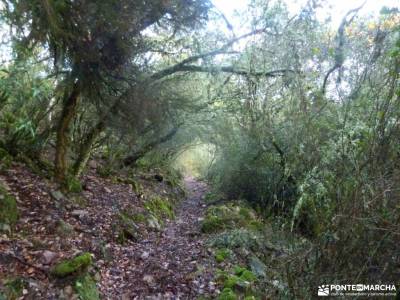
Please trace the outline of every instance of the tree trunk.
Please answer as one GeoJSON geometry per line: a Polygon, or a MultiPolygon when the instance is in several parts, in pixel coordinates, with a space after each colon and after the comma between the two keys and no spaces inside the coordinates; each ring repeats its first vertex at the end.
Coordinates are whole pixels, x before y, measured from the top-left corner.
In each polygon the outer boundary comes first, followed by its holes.
{"type": "Polygon", "coordinates": [[[57,132],[56,150],[55,161],[55,177],[56,181],[60,183],[64,183],[67,169],[67,153],[69,145],[69,129],[71,122],[75,116],[78,105],[80,91],[78,81],[73,86],[72,90],[68,96],[66,95],[63,102],[63,107],[62,111],[58,125],[57,132]]]}
{"type": "Polygon", "coordinates": [[[169,140],[177,133],[179,128],[181,124],[176,127],[172,128],[166,135],[160,137],[156,140],[152,141],[145,145],[139,150],[130,155],[124,159],[123,164],[125,166],[130,166],[135,165],[136,161],[143,157],[144,155],[157,146],[169,140]]]}
{"type": "Polygon", "coordinates": [[[73,168],[73,174],[75,177],[79,177],[84,169],[90,157],[93,145],[96,141],[101,132],[103,131],[105,127],[105,123],[103,119],[102,121],[98,122],[96,126],[91,129],[85,140],[81,145],[78,157],[75,162],[73,168]]]}

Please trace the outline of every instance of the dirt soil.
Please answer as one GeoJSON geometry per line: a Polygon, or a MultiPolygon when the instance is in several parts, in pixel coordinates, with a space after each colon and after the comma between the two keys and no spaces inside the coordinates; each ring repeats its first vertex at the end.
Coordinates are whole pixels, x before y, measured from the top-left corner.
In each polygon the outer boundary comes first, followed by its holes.
{"type": "MultiPolygon", "coordinates": [[[[20,216],[14,232],[10,235],[0,234],[0,291],[9,279],[22,278],[25,284],[22,299],[77,299],[77,295],[71,287],[73,283],[68,280],[58,280],[49,275],[50,268],[61,260],[86,251],[93,253],[94,263],[91,273],[96,280],[102,299],[194,299],[202,295],[214,297],[218,292],[213,277],[215,262],[205,244],[205,237],[201,235],[200,225],[205,209],[202,199],[207,189],[207,185],[192,178],[185,178],[187,197],[177,205],[175,220],[166,220],[162,231],[143,230],[143,238],[122,245],[116,241],[116,235],[114,231],[115,217],[121,210],[131,210],[143,212],[144,196],[134,192],[129,184],[118,183],[99,177],[93,172],[83,177],[84,189],[79,195],[71,196],[68,201],[54,199],[55,186],[50,182],[34,174],[22,164],[14,164],[11,168],[0,175],[0,182],[16,197],[20,216]],[[64,224],[68,230],[59,231],[60,223],[64,224]]],[[[166,184],[155,181],[147,186],[158,194],[171,195],[171,189],[166,184]]]]}

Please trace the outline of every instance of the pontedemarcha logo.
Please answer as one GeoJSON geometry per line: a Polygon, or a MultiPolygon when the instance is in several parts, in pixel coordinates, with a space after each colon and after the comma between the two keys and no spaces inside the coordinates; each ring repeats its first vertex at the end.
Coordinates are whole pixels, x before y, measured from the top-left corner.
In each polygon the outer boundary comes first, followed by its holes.
{"type": "Polygon", "coordinates": [[[330,289],[329,285],[322,285],[318,287],[318,296],[328,296],[330,291],[330,289]]]}

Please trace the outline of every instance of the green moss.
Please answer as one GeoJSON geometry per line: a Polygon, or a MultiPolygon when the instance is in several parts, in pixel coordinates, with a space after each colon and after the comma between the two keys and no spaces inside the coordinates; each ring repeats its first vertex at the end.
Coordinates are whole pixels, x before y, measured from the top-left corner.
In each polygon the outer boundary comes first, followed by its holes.
{"type": "Polygon", "coordinates": [[[208,208],[205,218],[202,224],[202,231],[205,233],[211,233],[218,232],[224,230],[238,228],[250,228],[258,230],[262,228],[262,223],[258,220],[254,211],[246,207],[242,207],[238,205],[232,204],[225,204],[227,205],[212,206],[208,208]]]}
{"type": "Polygon", "coordinates": [[[223,232],[213,237],[209,240],[209,244],[214,247],[219,248],[226,248],[230,249],[243,248],[255,253],[264,251],[264,237],[259,233],[253,230],[247,229],[234,229],[234,230],[223,232]]]}
{"type": "Polygon", "coordinates": [[[0,147],[0,160],[2,160],[6,157],[10,156],[8,152],[3,148],[0,147]]]}
{"type": "Polygon", "coordinates": [[[12,164],[13,158],[6,150],[0,147],[0,168],[5,170],[9,168],[10,168],[11,164],[12,164]]]}
{"type": "Polygon", "coordinates": [[[80,195],[74,195],[74,196],[69,198],[72,204],[73,203],[75,205],[80,206],[78,207],[84,208],[88,206],[87,200],[82,196],[80,195]]]}
{"type": "Polygon", "coordinates": [[[253,220],[249,222],[248,227],[249,228],[254,230],[259,231],[263,230],[264,226],[265,225],[261,222],[257,220],[253,220]]]}
{"type": "Polygon", "coordinates": [[[250,271],[249,270],[245,270],[240,276],[240,279],[244,281],[251,282],[253,282],[257,280],[256,276],[250,271]]]}
{"type": "Polygon", "coordinates": [[[70,275],[76,273],[81,272],[85,270],[90,266],[92,262],[92,258],[90,253],[85,253],[83,254],[75,257],[71,259],[65,260],[55,266],[51,271],[51,272],[54,276],[62,278],[70,275]]]}
{"type": "Polygon", "coordinates": [[[156,196],[144,204],[144,207],[159,220],[161,220],[165,218],[173,219],[175,216],[172,205],[171,204],[168,199],[163,199],[158,196],[156,196]]]}
{"type": "Polygon", "coordinates": [[[234,271],[235,275],[239,276],[240,280],[251,282],[254,282],[257,278],[251,271],[245,268],[239,266],[235,266],[234,269],[234,271]]]}
{"type": "Polygon", "coordinates": [[[220,300],[234,300],[238,299],[238,298],[235,293],[231,288],[224,288],[222,292],[218,297],[217,299],[220,300]]]}
{"type": "Polygon", "coordinates": [[[142,193],[143,190],[143,186],[137,181],[136,180],[131,178],[128,183],[129,184],[132,186],[132,190],[136,193],[142,193]]]}
{"type": "Polygon", "coordinates": [[[1,185],[0,188],[0,230],[3,228],[7,228],[11,230],[12,228],[16,223],[19,217],[19,215],[15,198],[9,194],[7,192],[1,185]]]}
{"type": "Polygon", "coordinates": [[[81,183],[78,178],[73,177],[69,177],[66,181],[65,183],[65,187],[68,192],[75,193],[79,193],[82,191],[82,187],[81,183]]]}
{"type": "Polygon", "coordinates": [[[223,262],[223,261],[231,256],[231,251],[228,249],[220,249],[216,251],[215,256],[216,261],[219,263],[223,262]]]}
{"type": "Polygon", "coordinates": [[[240,282],[240,278],[238,276],[234,275],[231,275],[225,280],[224,284],[224,288],[232,288],[236,286],[240,282]]]}
{"type": "Polygon", "coordinates": [[[231,290],[237,289],[239,291],[244,292],[242,291],[251,292],[251,284],[257,280],[255,275],[247,269],[239,266],[235,266],[230,272],[224,271],[226,270],[221,270],[217,269],[216,276],[218,284],[222,286],[225,290],[227,288],[231,290]]]}
{"type": "Polygon", "coordinates": [[[80,300],[95,300],[100,299],[100,296],[97,288],[95,282],[90,275],[87,274],[77,279],[75,283],[75,289],[79,295],[80,300]]]}
{"type": "Polygon", "coordinates": [[[135,179],[131,177],[129,178],[121,177],[117,177],[116,180],[117,183],[122,183],[131,185],[132,189],[136,194],[141,193],[142,193],[143,189],[143,186],[135,179]]]}
{"type": "Polygon", "coordinates": [[[131,216],[132,220],[138,223],[144,223],[146,220],[146,216],[145,218],[144,214],[138,213],[136,214],[134,214],[131,216]]]}
{"type": "Polygon", "coordinates": [[[101,177],[105,178],[109,177],[114,174],[114,172],[112,168],[113,167],[107,166],[102,166],[98,167],[96,171],[97,171],[97,175],[98,173],[101,177]]]}
{"type": "Polygon", "coordinates": [[[22,278],[12,278],[14,279],[9,279],[5,281],[4,286],[5,287],[4,292],[5,299],[10,300],[14,300],[19,299],[22,295],[23,289],[24,289],[26,285],[26,281],[22,278]]]}
{"type": "Polygon", "coordinates": [[[132,240],[137,241],[140,237],[142,233],[139,231],[140,227],[136,224],[145,224],[148,219],[144,214],[140,213],[132,213],[126,210],[122,210],[124,211],[119,212],[114,223],[113,230],[118,233],[117,238],[117,242],[121,244],[125,244],[128,240],[132,240]]]}
{"type": "Polygon", "coordinates": [[[240,216],[244,217],[245,218],[254,218],[254,214],[252,213],[251,212],[248,208],[242,207],[240,207],[239,212],[240,216]]]}
{"type": "Polygon", "coordinates": [[[247,269],[240,266],[236,265],[237,266],[234,266],[233,270],[234,274],[239,276],[243,274],[242,273],[247,269]]]}
{"type": "Polygon", "coordinates": [[[57,223],[55,232],[62,237],[69,236],[73,234],[74,232],[74,228],[71,224],[67,223],[64,221],[60,219],[57,223]]]}
{"type": "Polygon", "coordinates": [[[117,228],[114,229],[118,232],[117,238],[117,242],[121,244],[125,244],[128,240],[132,240],[136,241],[139,237],[139,232],[137,231],[138,225],[137,227],[136,222],[134,216],[130,214],[130,213],[126,211],[123,211],[118,214],[117,218],[117,228]]]}
{"type": "Polygon", "coordinates": [[[211,233],[219,231],[223,229],[224,229],[225,225],[224,224],[224,220],[221,219],[216,216],[207,216],[205,220],[203,222],[201,226],[201,228],[202,232],[207,233],[211,233]]]}

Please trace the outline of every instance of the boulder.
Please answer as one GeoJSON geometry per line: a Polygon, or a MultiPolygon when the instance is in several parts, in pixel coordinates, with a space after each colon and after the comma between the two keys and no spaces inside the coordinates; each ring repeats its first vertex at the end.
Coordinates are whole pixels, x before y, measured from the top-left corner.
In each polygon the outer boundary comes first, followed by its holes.
{"type": "Polygon", "coordinates": [[[265,264],[258,258],[256,256],[252,256],[250,259],[249,263],[252,273],[253,273],[258,277],[266,277],[266,272],[267,268],[265,264]]]}
{"type": "Polygon", "coordinates": [[[57,256],[57,253],[48,250],[44,250],[42,254],[42,261],[44,265],[48,265],[52,263],[57,256]]]}

